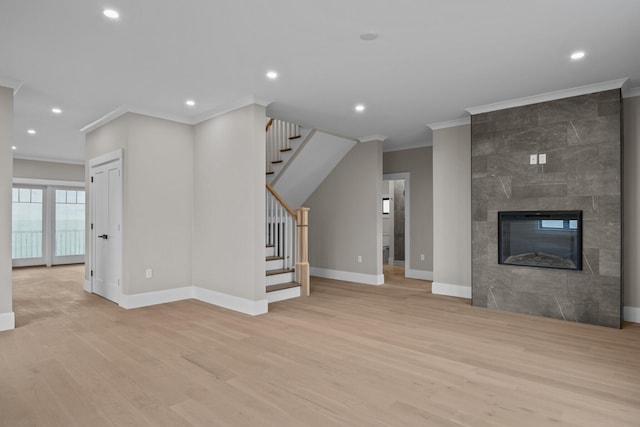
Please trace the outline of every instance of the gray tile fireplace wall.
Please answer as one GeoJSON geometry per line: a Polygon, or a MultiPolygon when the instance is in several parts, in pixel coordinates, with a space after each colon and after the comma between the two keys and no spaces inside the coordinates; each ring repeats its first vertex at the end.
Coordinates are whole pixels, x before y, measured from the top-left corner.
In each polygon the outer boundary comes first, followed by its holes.
{"type": "Polygon", "coordinates": [[[472,305],[618,328],[621,324],[622,290],[622,135],[622,106],[620,89],[474,115],[471,120],[472,178],[472,305]],[[502,265],[498,264],[497,212],[502,211],[521,211],[556,210],[583,210],[583,271],[576,271],[502,265]],[[547,164],[529,165],[530,155],[543,153],[547,156],[547,164]]]}

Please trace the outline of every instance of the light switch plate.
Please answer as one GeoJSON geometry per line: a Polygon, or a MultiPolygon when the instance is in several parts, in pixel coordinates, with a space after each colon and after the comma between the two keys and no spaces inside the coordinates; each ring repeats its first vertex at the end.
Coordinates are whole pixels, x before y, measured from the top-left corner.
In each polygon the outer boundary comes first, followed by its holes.
{"type": "Polygon", "coordinates": [[[536,165],[537,163],[537,154],[534,154],[530,155],[530,165],[536,165]]]}
{"type": "Polygon", "coordinates": [[[539,164],[546,164],[546,154],[539,154],[539,164]]]}

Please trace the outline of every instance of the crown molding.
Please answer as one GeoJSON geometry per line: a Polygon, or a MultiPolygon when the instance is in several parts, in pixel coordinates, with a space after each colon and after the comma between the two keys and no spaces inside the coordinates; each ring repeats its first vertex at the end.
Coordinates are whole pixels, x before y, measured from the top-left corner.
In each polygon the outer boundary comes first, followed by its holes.
{"type": "Polygon", "coordinates": [[[400,146],[396,146],[386,147],[383,144],[383,152],[391,152],[407,150],[429,147],[433,145],[432,141],[424,141],[426,142],[422,142],[409,145],[400,146]]]}
{"type": "Polygon", "coordinates": [[[444,121],[428,124],[427,125],[430,129],[435,130],[459,126],[464,125],[470,125],[471,122],[470,117],[461,118],[452,120],[444,121]]]}
{"type": "Polygon", "coordinates": [[[635,97],[640,96],[640,86],[638,87],[630,88],[625,91],[623,91],[623,98],[635,97]]]}
{"type": "Polygon", "coordinates": [[[0,77],[0,86],[5,87],[12,89],[13,89],[13,91],[14,97],[22,87],[25,83],[22,81],[8,78],[0,77]]]}
{"type": "Polygon", "coordinates": [[[112,111],[92,122],[86,125],[80,129],[80,132],[87,133],[92,131],[100,127],[105,125],[110,122],[127,113],[128,109],[126,105],[121,105],[112,111]]]}
{"type": "Polygon", "coordinates": [[[363,143],[376,141],[380,141],[384,142],[388,137],[383,135],[378,134],[374,134],[372,135],[360,138],[355,138],[361,143],[363,143]]]}
{"type": "Polygon", "coordinates": [[[567,89],[526,97],[500,102],[475,107],[467,108],[466,111],[473,115],[499,110],[523,106],[577,96],[615,89],[621,89],[628,80],[628,78],[623,78],[615,80],[567,89]]]}
{"type": "Polygon", "coordinates": [[[80,161],[74,160],[44,157],[30,156],[21,155],[14,152],[13,159],[20,160],[38,161],[41,162],[58,163],[76,165],[85,165],[85,161],[80,161]]]}
{"type": "Polygon", "coordinates": [[[243,97],[233,102],[226,104],[224,104],[198,116],[189,122],[192,126],[214,118],[233,111],[255,104],[266,108],[273,101],[264,99],[257,98],[251,95],[243,97]]]}
{"type": "Polygon", "coordinates": [[[190,125],[195,125],[238,109],[254,104],[262,106],[266,108],[272,101],[257,98],[253,96],[248,96],[231,103],[225,104],[207,112],[193,117],[189,117],[166,113],[151,109],[139,107],[123,104],[105,115],[81,128],[79,132],[87,133],[107,124],[125,114],[130,113],[138,114],[190,125]]]}

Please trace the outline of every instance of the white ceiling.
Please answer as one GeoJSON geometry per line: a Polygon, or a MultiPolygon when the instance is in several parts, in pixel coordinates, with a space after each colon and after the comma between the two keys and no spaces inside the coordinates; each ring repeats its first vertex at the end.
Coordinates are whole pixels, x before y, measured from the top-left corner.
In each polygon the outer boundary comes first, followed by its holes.
{"type": "Polygon", "coordinates": [[[78,161],[84,160],[84,137],[80,129],[123,105],[188,122],[248,98],[270,100],[268,115],[356,138],[386,135],[385,150],[425,145],[431,140],[426,124],[466,117],[465,108],[627,77],[630,87],[640,87],[640,0],[539,0],[535,1],[475,0],[182,0],[0,0],[0,85],[20,87],[15,97],[14,144],[16,157],[78,161]],[[119,10],[122,18],[113,22],[101,15],[105,6],[119,10]],[[568,55],[579,48],[587,52],[583,61],[571,61],[568,55]],[[379,32],[379,40],[361,41],[360,33],[379,32]],[[280,76],[275,82],[265,79],[267,69],[276,69],[280,76]],[[357,114],[353,108],[357,102],[366,104],[366,112],[357,114]],[[58,105],[64,113],[56,117],[49,110],[58,105]],[[183,104],[190,97],[198,103],[191,109],[183,104]],[[25,133],[31,128],[38,130],[34,136],[25,133]]]}

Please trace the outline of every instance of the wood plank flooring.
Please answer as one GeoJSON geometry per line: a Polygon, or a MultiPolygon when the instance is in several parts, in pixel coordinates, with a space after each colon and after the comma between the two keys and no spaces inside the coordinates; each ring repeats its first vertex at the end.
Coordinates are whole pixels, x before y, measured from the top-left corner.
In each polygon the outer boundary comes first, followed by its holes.
{"type": "Polygon", "coordinates": [[[17,330],[0,333],[0,426],[481,426],[640,426],[640,324],[628,324],[617,330],[470,307],[467,300],[431,295],[429,282],[404,279],[393,269],[385,271],[387,284],[379,287],[312,278],[312,297],[272,303],[268,314],[255,318],[191,300],[126,311],[106,300],[82,291],[83,266],[22,269],[14,271],[14,306],[17,330]]]}

